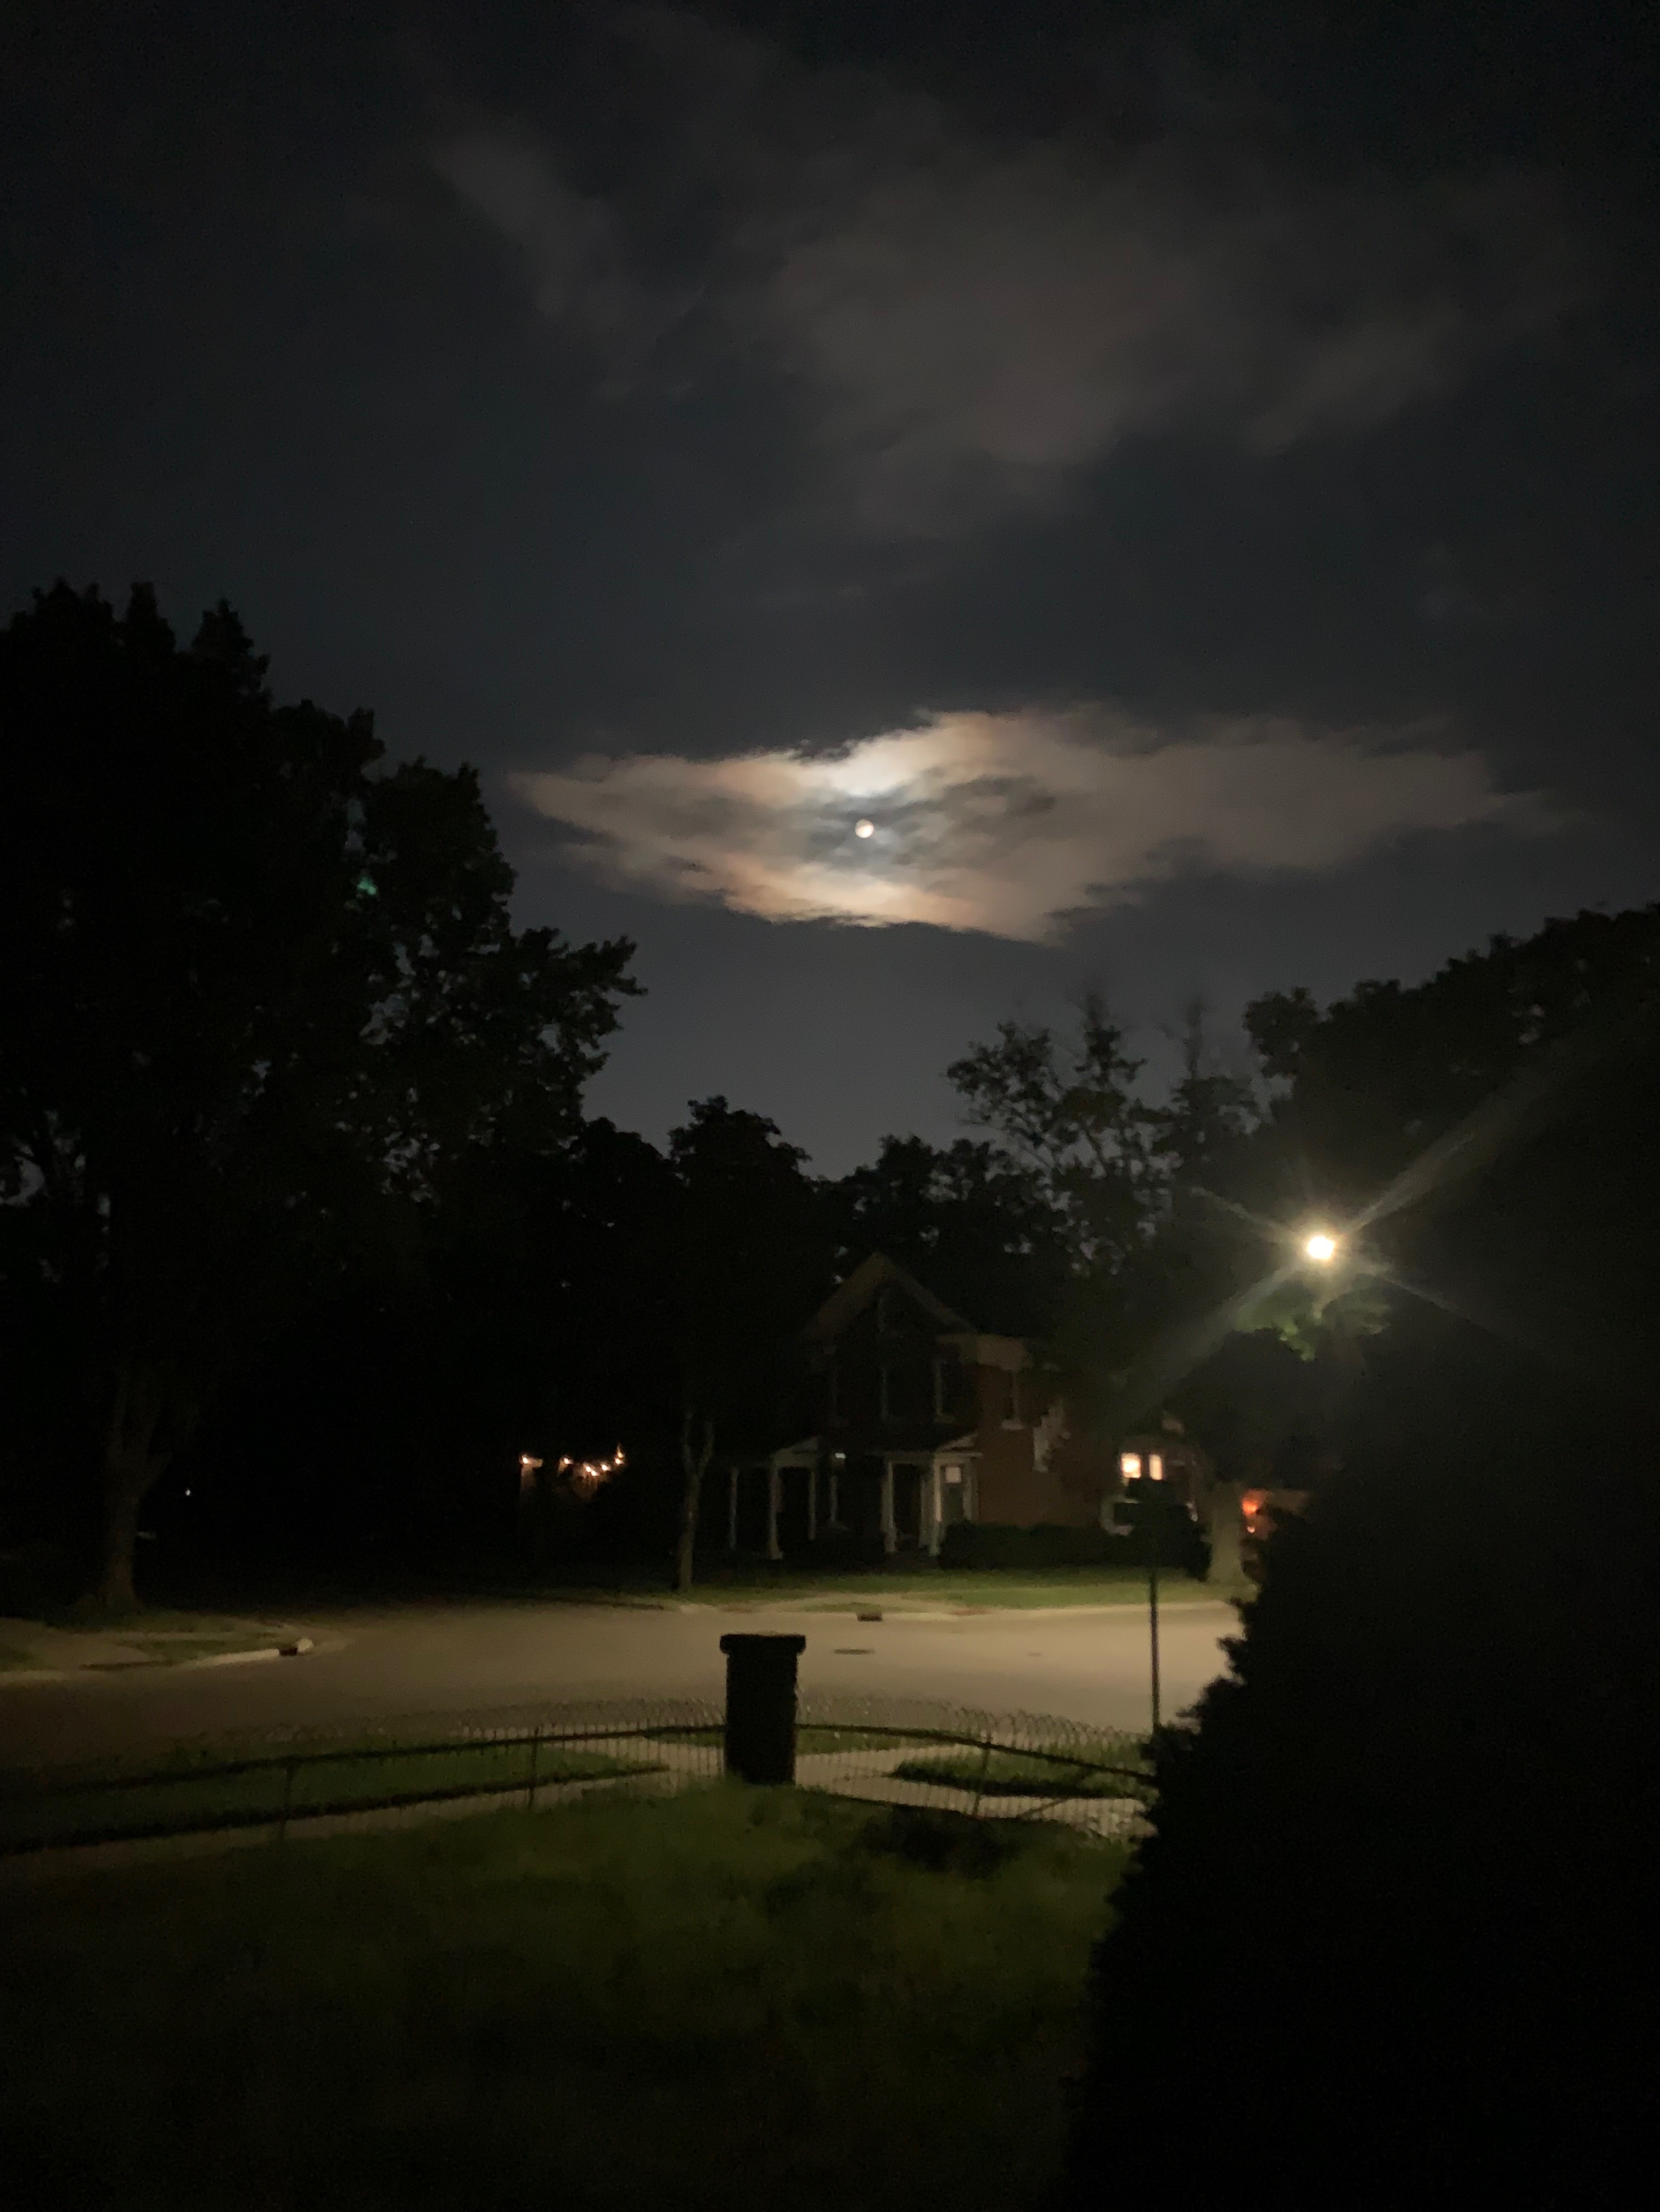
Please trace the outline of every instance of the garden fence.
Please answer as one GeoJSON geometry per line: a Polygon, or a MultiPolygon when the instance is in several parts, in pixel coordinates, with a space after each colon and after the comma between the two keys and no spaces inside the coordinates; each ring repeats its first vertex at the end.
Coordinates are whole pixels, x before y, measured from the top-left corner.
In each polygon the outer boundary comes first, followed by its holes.
{"type": "MultiPolygon", "coordinates": [[[[130,1845],[144,1839],[267,1838],[327,1833],[508,1805],[545,1806],[595,1792],[659,1794],[716,1781],[723,1772],[724,1711],[716,1699],[663,1699],[534,1705],[472,1713],[438,1713],[175,1742],[154,1760],[46,1765],[0,1772],[0,1861],[14,1862],[70,1847],[130,1845]]],[[[1104,1838],[1140,1833],[1152,1788],[1144,1743],[1134,1736],[1043,1715],[990,1715],[937,1702],[805,1692],[796,1700],[795,1786],[865,1802],[925,1807],[978,1819],[1060,1820],[1104,1838]]]]}

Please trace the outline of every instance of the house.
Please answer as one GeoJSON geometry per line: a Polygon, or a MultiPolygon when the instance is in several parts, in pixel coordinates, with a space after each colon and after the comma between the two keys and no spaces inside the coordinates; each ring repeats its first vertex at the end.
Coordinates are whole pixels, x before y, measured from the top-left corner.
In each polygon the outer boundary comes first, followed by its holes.
{"type": "Polygon", "coordinates": [[[1171,1505],[1185,1507],[1198,1519],[1208,1506],[1214,1471],[1207,1453],[1188,1437],[1182,1421],[1165,1413],[1158,1429],[1122,1437],[1117,1455],[1118,1480],[1114,1494],[1104,1504],[1102,1524],[1114,1533],[1126,1533],[1133,1524],[1133,1513],[1138,1504],[1158,1493],[1171,1505]],[[1163,1485],[1161,1492],[1153,1493],[1152,1484],[1163,1485]]]}
{"type": "Polygon", "coordinates": [[[1070,1413],[1065,1376],[1041,1362],[1025,1340],[984,1332],[891,1260],[873,1254],[838,1286],[801,1333],[818,1416],[813,1433],[757,1463],[727,1468],[727,1547],[758,1550],[777,1560],[836,1532],[888,1553],[936,1553],[953,1522],[1099,1526],[1117,1483],[1116,1455],[1086,1435],[1070,1413]]]}

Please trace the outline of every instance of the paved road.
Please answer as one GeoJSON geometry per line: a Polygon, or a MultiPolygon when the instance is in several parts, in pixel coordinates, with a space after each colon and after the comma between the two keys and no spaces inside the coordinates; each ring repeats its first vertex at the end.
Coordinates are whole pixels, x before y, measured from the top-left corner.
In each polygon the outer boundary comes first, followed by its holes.
{"type": "MultiPolygon", "coordinates": [[[[320,1648],[304,1658],[0,1686],[0,1757],[79,1758],[206,1731],[587,1697],[720,1696],[725,1674],[718,1638],[728,1630],[794,1630],[806,1635],[800,1678],[806,1691],[860,1691],[950,1701],[995,1712],[1022,1711],[1109,1725],[1143,1726],[1148,1714],[1146,1614],[1130,1607],[1086,1613],[1034,1611],[939,1620],[891,1617],[878,1624],[824,1613],[659,1611],[530,1601],[388,1607],[309,1619],[320,1648]]],[[[1232,1609],[1219,1603],[1173,1605],[1161,1617],[1165,1716],[1194,1699],[1223,1664],[1218,1641],[1237,1626],[1232,1609]]]]}

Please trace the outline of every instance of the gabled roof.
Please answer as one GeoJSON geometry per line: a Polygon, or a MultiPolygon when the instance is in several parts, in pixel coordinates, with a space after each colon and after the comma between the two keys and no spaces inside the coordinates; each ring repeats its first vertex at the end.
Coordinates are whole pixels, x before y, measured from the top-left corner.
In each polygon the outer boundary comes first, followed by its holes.
{"type": "Polygon", "coordinates": [[[935,1321],[942,1333],[973,1334],[972,1324],[947,1307],[904,1268],[879,1252],[866,1257],[830,1296],[802,1332],[805,1340],[825,1344],[836,1339],[854,1317],[869,1304],[883,1285],[892,1284],[901,1288],[935,1321]]]}

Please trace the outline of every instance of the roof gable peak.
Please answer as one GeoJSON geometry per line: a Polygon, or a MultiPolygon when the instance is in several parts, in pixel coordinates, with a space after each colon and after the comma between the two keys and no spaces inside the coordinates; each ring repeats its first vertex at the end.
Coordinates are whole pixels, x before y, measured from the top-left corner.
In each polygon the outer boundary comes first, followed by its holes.
{"type": "Polygon", "coordinates": [[[890,1284],[902,1289],[934,1321],[942,1333],[975,1334],[972,1324],[947,1306],[907,1270],[884,1254],[874,1252],[866,1256],[830,1294],[802,1333],[807,1340],[822,1343],[833,1341],[873,1299],[879,1289],[890,1284]]]}

